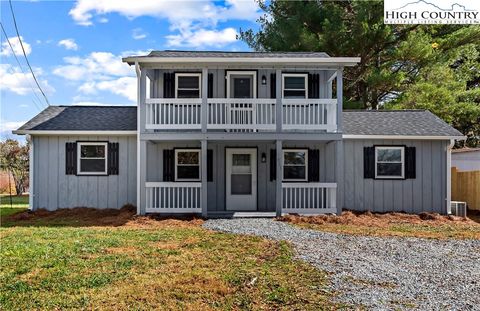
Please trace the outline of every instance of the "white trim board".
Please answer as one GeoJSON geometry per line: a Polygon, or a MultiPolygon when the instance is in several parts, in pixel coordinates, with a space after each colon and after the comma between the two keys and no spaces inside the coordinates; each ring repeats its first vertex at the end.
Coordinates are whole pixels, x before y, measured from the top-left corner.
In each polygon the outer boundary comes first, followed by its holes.
{"type": "Polygon", "coordinates": [[[464,140],[467,138],[464,136],[425,136],[403,135],[342,135],[343,140],[344,139],[375,139],[398,140],[449,140],[453,139],[458,140],[464,140]]]}
{"type": "Polygon", "coordinates": [[[60,130],[16,130],[11,132],[14,134],[21,135],[29,134],[30,135],[59,135],[57,136],[65,135],[69,135],[73,136],[78,135],[107,135],[130,136],[137,135],[137,131],[93,131],[95,130],[90,131],[64,130],[66,131],[60,130]]]}

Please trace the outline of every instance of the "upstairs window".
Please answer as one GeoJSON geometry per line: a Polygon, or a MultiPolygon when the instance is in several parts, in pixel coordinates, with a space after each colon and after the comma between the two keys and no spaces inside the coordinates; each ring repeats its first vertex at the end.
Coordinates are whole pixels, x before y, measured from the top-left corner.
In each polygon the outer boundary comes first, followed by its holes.
{"type": "Polygon", "coordinates": [[[201,73],[175,73],[175,92],[176,98],[201,98],[201,73]]]}
{"type": "Polygon", "coordinates": [[[292,99],[300,99],[307,98],[308,90],[307,82],[308,78],[308,74],[283,74],[283,87],[282,92],[283,98],[292,99]]]}
{"type": "Polygon", "coordinates": [[[200,150],[192,149],[175,149],[175,181],[200,181],[200,150]]]}
{"type": "Polygon", "coordinates": [[[383,147],[377,146],[375,149],[375,178],[382,179],[400,179],[404,178],[405,164],[404,147],[382,146],[383,147]]]}
{"type": "Polygon", "coordinates": [[[283,181],[307,181],[308,154],[308,150],[304,149],[291,149],[283,151],[283,181]]]}
{"type": "Polygon", "coordinates": [[[98,142],[77,142],[78,165],[78,175],[108,175],[107,168],[107,153],[108,143],[98,142]]]}

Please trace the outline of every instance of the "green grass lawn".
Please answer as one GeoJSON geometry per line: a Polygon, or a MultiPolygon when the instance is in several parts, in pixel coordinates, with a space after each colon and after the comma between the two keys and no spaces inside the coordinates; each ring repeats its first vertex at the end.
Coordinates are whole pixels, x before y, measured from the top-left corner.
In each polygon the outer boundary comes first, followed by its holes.
{"type": "Polygon", "coordinates": [[[12,196],[11,200],[10,202],[10,197],[11,196],[2,194],[1,196],[0,194],[0,217],[5,216],[6,216],[20,212],[25,210],[28,209],[29,203],[29,199],[28,195],[12,196]]]}
{"type": "MultiPolygon", "coordinates": [[[[230,309],[305,310],[334,309],[338,307],[329,302],[332,294],[325,291],[326,275],[305,263],[294,259],[290,245],[254,237],[219,233],[206,230],[201,227],[201,220],[154,220],[144,217],[136,218],[119,227],[95,226],[94,222],[81,226],[76,223],[70,227],[63,217],[62,226],[51,225],[39,216],[39,219],[8,221],[8,226],[0,228],[1,245],[0,254],[0,304],[4,310],[57,309],[176,309],[189,310],[230,309]]],[[[90,216],[90,221],[96,218],[90,216]]]]}

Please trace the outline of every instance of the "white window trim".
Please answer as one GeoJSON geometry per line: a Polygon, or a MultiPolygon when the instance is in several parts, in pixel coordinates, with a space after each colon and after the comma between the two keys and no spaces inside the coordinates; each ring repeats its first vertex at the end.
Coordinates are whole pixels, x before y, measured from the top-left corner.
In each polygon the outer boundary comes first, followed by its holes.
{"type": "Polygon", "coordinates": [[[240,75],[249,75],[253,77],[253,80],[252,85],[253,89],[252,91],[253,97],[251,98],[257,98],[257,72],[255,71],[227,71],[226,79],[227,81],[226,82],[227,98],[231,98],[230,90],[231,88],[231,76],[240,75]]]}
{"type": "Polygon", "coordinates": [[[282,180],[287,182],[290,181],[294,182],[295,181],[308,181],[308,149],[283,149],[282,152],[282,169],[286,166],[305,166],[305,178],[303,179],[287,179],[285,178],[282,180]],[[303,165],[296,165],[288,164],[290,165],[285,165],[285,152],[305,152],[305,164],[303,165]]]}
{"type": "Polygon", "coordinates": [[[77,142],[77,175],[108,175],[108,143],[106,142],[77,142]],[[81,169],[81,160],[83,159],[104,159],[105,163],[105,170],[102,172],[82,172],[81,169]],[[84,146],[104,146],[105,150],[105,157],[103,158],[82,158],[81,155],[81,147],[84,146]]]}
{"type": "MultiPolygon", "coordinates": [[[[201,73],[175,73],[175,98],[178,98],[178,89],[179,91],[178,84],[179,86],[178,79],[180,77],[197,77],[199,82],[199,90],[198,88],[199,93],[199,97],[197,98],[202,98],[202,84],[201,73]]],[[[195,89],[187,88],[185,89],[180,89],[183,90],[197,90],[195,89]]]]}
{"type": "Polygon", "coordinates": [[[378,179],[404,179],[405,177],[405,147],[401,146],[376,146],[375,149],[375,178],[378,179]],[[390,176],[383,175],[379,176],[377,171],[378,163],[399,163],[402,165],[401,168],[401,176],[393,175],[388,175],[390,176]],[[378,150],[385,150],[388,149],[401,150],[401,160],[400,162],[396,161],[395,162],[389,161],[378,161],[378,150]]]}
{"type": "Polygon", "coordinates": [[[201,150],[199,149],[175,149],[175,181],[201,181],[201,150]],[[178,166],[196,166],[193,164],[183,165],[179,165],[178,162],[178,153],[180,152],[194,152],[198,153],[198,157],[199,177],[198,179],[178,178],[178,169],[177,171],[178,166]]]}
{"type": "MultiPolygon", "coordinates": [[[[282,74],[282,99],[285,98],[284,94],[285,90],[297,90],[298,92],[298,89],[285,89],[285,78],[288,77],[304,77],[305,83],[305,99],[308,99],[308,74],[294,73],[286,73],[282,74]]],[[[287,97],[286,99],[291,99],[287,97]]]]}

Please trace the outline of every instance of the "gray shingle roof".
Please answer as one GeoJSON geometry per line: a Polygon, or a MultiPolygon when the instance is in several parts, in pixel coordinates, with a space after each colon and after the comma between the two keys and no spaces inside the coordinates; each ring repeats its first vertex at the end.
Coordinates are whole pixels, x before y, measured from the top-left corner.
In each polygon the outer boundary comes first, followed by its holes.
{"type": "MultiPolygon", "coordinates": [[[[137,127],[137,110],[135,106],[50,106],[25,124],[18,130],[79,131],[135,131],[137,127]]],[[[423,110],[401,110],[393,111],[343,111],[344,134],[351,135],[381,135],[424,136],[463,136],[461,133],[430,112],[423,110]]]]}
{"type": "Polygon", "coordinates": [[[17,130],[46,130],[50,131],[54,130],[63,131],[61,130],[70,131],[135,131],[137,126],[137,110],[135,106],[50,106],[36,116],[17,130]]]}
{"type": "Polygon", "coordinates": [[[330,56],[323,52],[235,52],[213,51],[187,51],[167,50],[164,51],[153,51],[148,55],[143,57],[176,57],[174,58],[183,57],[209,57],[244,58],[272,58],[293,57],[304,58],[313,57],[326,58],[330,56]]]}
{"type": "Polygon", "coordinates": [[[461,133],[430,112],[425,110],[395,110],[365,111],[344,111],[343,116],[343,133],[349,135],[391,135],[414,136],[464,136],[461,133]]]}

